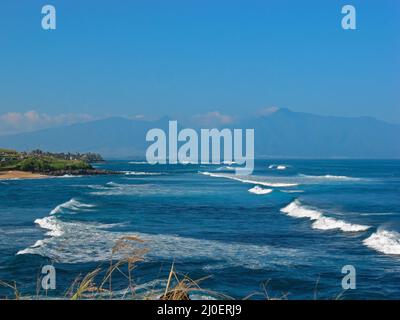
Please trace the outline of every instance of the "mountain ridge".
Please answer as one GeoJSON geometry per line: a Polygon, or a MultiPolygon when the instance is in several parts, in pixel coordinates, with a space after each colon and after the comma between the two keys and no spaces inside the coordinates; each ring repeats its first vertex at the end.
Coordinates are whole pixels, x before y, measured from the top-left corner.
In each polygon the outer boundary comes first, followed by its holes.
{"type": "MultiPolygon", "coordinates": [[[[308,158],[400,158],[400,145],[397,141],[400,134],[400,125],[390,123],[370,117],[352,117],[324,116],[300,112],[295,112],[286,108],[280,108],[268,114],[240,120],[228,125],[221,125],[220,128],[255,128],[255,152],[257,157],[308,158]]],[[[21,151],[26,150],[41,149],[56,152],[97,152],[108,158],[121,158],[144,157],[146,148],[150,144],[145,141],[146,132],[153,128],[160,128],[168,132],[168,116],[152,121],[132,119],[120,117],[112,117],[104,119],[35,131],[4,136],[0,136],[0,146],[21,151]]],[[[178,123],[181,128],[185,127],[185,123],[178,123]]]]}

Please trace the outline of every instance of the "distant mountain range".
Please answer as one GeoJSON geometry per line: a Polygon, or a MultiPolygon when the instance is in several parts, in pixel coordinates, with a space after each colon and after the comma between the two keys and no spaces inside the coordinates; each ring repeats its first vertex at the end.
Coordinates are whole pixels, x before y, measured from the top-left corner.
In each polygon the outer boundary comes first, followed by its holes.
{"type": "MultiPolygon", "coordinates": [[[[265,115],[238,121],[233,125],[223,127],[240,128],[255,128],[255,151],[257,157],[306,158],[400,158],[400,125],[392,124],[368,117],[353,118],[324,116],[296,112],[281,108],[265,115]]],[[[25,133],[4,136],[0,136],[0,147],[14,149],[18,151],[40,149],[52,152],[96,152],[101,154],[106,158],[132,158],[143,157],[148,144],[144,139],[148,130],[154,128],[160,128],[167,131],[169,118],[165,118],[155,121],[134,120],[123,118],[115,117],[95,121],[25,133]]],[[[184,123],[179,124],[184,127],[184,123]]]]}

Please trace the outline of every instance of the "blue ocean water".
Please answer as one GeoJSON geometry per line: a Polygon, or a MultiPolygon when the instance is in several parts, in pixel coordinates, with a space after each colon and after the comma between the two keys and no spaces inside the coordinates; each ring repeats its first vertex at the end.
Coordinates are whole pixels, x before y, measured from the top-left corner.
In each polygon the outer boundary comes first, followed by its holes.
{"type": "MultiPolygon", "coordinates": [[[[258,160],[253,175],[249,177],[237,177],[232,170],[235,165],[149,165],[140,161],[111,161],[97,166],[106,169],[125,171],[125,175],[92,176],[52,178],[37,180],[0,180],[0,280],[16,281],[20,291],[26,295],[35,295],[42,265],[53,264],[57,272],[57,289],[46,294],[52,297],[61,297],[77,276],[87,273],[100,265],[106,265],[116,241],[124,236],[135,235],[144,240],[149,252],[133,272],[135,283],[140,287],[154,286],[154,279],[165,279],[173,262],[178,271],[195,279],[210,276],[202,282],[201,286],[239,299],[253,293],[264,291],[265,283],[269,297],[284,297],[295,299],[400,299],[400,286],[400,161],[377,160],[258,160]],[[346,265],[353,265],[356,271],[356,289],[342,292],[342,267],[346,265]]],[[[117,275],[113,281],[115,287],[126,288],[126,278],[117,275]]],[[[11,296],[10,290],[0,287],[0,297],[11,296]]],[[[263,299],[264,295],[254,295],[253,299],[263,299]]]]}

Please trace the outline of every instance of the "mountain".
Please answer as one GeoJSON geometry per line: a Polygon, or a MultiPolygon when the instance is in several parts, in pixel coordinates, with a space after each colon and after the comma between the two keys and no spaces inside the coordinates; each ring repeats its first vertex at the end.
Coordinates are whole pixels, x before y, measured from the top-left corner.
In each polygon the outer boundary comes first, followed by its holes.
{"type": "MultiPolygon", "coordinates": [[[[312,158],[400,158],[400,145],[398,141],[400,136],[400,125],[391,124],[368,117],[351,118],[326,116],[297,112],[282,108],[274,110],[262,116],[250,118],[236,122],[231,128],[255,128],[255,151],[257,157],[289,157],[312,158]]],[[[53,152],[97,152],[108,158],[120,158],[143,157],[148,144],[145,140],[146,132],[153,128],[161,128],[167,132],[169,118],[165,118],[155,121],[132,120],[123,118],[111,118],[32,132],[6,136],[0,136],[0,147],[24,150],[40,149],[53,152]]]]}
{"type": "Polygon", "coordinates": [[[145,137],[148,130],[155,127],[166,129],[168,125],[168,119],[164,118],[158,121],[151,122],[145,121],[133,120],[117,117],[100,120],[37,131],[6,136],[0,136],[0,146],[7,146],[18,151],[39,149],[51,152],[96,152],[107,158],[123,158],[135,156],[143,156],[146,145],[145,137]]]}
{"type": "Polygon", "coordinates": [[[287,109],[280,109],[266,116],[249,120],[241,125],[255,128],[255,149],[258,156],[322,158],[400,158],[400,125],[391,124],[369,117],[348,118],[344,117],[322,116],[311,114],[291,111],[287,109]]]}

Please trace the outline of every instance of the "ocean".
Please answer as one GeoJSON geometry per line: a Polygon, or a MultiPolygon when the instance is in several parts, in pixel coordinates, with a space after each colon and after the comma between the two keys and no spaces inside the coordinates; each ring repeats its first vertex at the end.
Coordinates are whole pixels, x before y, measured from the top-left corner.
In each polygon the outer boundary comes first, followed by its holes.
{"type": "MultiPolygon", "coordinates": [[[[110,161],[95,166],[102,169],[125,171],[123,175],[117,175],[47,178],[35,180],[0,180],[0,280],[16,283],[21,294],[29,298],[45,294],[36,292],[42,266],[51,264],[55,267],[57,284],[55,290],[48,290],[46,296],[61,299],[77,277],[84,275],[98,267],[107,268],[110,258],[119,259],[111,250],[121,237],[134,236],[144,240],[137,245],[149,250],[131,273],[138,291],[163,286],[173,263],[179,274],[195,279],[205,278],[200,287],[238,299],[251,295],[251,299],[279,298],[294,299],[400,299],[400,161],[390,160],[257,160],[253,176],[243,177],[234,175],[235,164],[223,165],[150,165],[141,161],[110,161]],[[356,273],[356,289],[344,290],[342,286],[342,268],[348,265],[354,266],[356,273]]],[[[113,288],[118,293],[126,288],[126,277],[121,273],[113,277],[113,288]]],[[[12,290],[0,286],[0,297],[12,297],[12,290]]],[[[191,298],[214,298],[211,294],[191,298]]]]}

